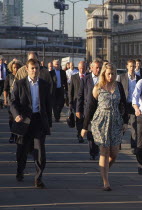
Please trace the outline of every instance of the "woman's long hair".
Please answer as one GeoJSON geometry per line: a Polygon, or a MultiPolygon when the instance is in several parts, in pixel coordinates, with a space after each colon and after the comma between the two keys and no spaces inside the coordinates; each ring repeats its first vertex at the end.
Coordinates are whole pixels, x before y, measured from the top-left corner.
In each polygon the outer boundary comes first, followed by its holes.
{"type": "Polygon", "coordinates": [[[107,69],[110,69],[112,72],[113,70],[114,76],[115,74],[114,81],[116,80],[116,76],[117,72],[116,74],[116,68],[113,64],[109,63],[105,64],[102,66],[101,72],[99,78],[98,84],[96,85],[97,89],[99,89],[105,86],[107,82],[105,78],[105,74],[107,69]]]}

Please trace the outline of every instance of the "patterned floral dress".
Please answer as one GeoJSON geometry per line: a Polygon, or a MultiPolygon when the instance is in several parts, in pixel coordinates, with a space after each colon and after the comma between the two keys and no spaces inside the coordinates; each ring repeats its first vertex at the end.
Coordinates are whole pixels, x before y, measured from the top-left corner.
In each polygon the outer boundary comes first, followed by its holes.
{"type": "Polygon", "coordinates": [[[119,110],[120,97],[120,93],[117,85],[114,92],[115,93],[111,93],[106,90],[102,89],[100,89],[100,92],[98,98],[98,106],[96,111],[91,122],[91,128],[92,134],[94,138],[94,142],[98,145],[100,146],[101,145],[105,147],[115,146],[118,145],[122,142],[122,134],[123,120],[119,110]]]}

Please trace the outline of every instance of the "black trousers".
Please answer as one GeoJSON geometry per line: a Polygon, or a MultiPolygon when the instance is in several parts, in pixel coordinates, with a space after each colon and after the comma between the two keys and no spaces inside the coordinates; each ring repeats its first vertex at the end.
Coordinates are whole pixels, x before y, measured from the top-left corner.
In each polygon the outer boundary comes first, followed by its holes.
{"type": "Polygon", "coordinates": [[[134,108],[132,107],[132,103],[127,103],[127,107],[129,119],[129,123],[131,127],[131,148],[136,148],[137,146],[137,117],[135,115],[134,108]]]}
{"type": "Polygon", "coordinates": [[[4,80],[0,80],[0,97],[2,95],[4,86],[4,80]]]}
{"type": "Polygon", "coordinates": [[[138,162],[142,165],[142,115],[141,115],[137,117],[137,144],[136,157],[138,162]]]}
{"type": "Polygon", "coordinates": [[[93,157],[97,155],[98,155],[99,151],[99,146],[94,143],[94,139],[93,138],[92,133],[93,132],[89,131],[87,133],[87,138],[89,146],[89,150],[90,156],[94,156],[93,157]]]}
{"type": "Polygon", "coordinates": [[[62,110],[64,106],[64,89],[62,88],[56,88],[55,95],[53,99],[53,111],[55,119],[58,120],[60,119],[60,115],[62,110]]]}
{"type": "Polygon", "coordinates": [[[31,120],[27,134],[24,137],[23,135],[22,144],[19,144],[22,142],[17,140],[17,151],[16,155],[17,159],[17,173],[23,173],[26,166],[27,159],[28,153],[32,153],[34,159],[36,170],[35,181],[40,180],[41,180],[42,174],[46,164],[45,142],[45,138],[46,136],[43,130],[40,114],[33,114],[31,120]]]}

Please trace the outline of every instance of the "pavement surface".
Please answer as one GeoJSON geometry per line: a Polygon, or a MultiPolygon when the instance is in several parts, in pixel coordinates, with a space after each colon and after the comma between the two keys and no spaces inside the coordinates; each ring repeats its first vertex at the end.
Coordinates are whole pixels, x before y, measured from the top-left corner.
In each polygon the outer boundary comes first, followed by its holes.
{"type": "Polygon", "coordinates": [[[76,138],[76,130],[67,126],[66,121],[68,110],[65,108],[62,114],[61,120],[58,124],[53,121],[52,135],[46,137],[46,151],[47,161],[43,176],[43,180],[47,187],[47,189],[36,189],[34,186],[34,182],[35,166],[32,158],[30,155],[28,158],[27,166],[25,170],[25,177],[23,182],[18,183],[15,178],[16,174],[16,144],[11,144],[8,142],[10,134],[9,130],[7,109],[0,109],[0,209],[20,210],[27,209],[34,209],[38,210],[42,209],[73,210],[89,209],[93,210],[110,209],[142,209],[142,175],[138,175],[137,170],[137,162],[135,156],[131,153],[129,141],[130,135],[129,129],[126,133],[123,140],[122,148],[116,162],[111,169],[109,174],[110,182],[112,188],[112,192],[104,192],[102,189],[103,184],[100,175],[98,164],[98,160],[89,160],[88,143],[86,139],[84,143],[79,144],[76,138]]]}

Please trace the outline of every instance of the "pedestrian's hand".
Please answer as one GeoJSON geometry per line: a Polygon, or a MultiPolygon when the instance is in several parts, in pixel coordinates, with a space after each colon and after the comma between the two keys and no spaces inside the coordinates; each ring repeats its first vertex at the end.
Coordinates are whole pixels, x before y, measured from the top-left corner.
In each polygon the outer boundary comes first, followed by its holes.
{"type": "Polygon", "coordinates": [[[18,115],[15,119],[16,122],[21,122],[23,119],[21,115],[18,115]]]}
{"type": "Polygon", "coordinates": [[[135,114],[136,116],[140,116],[141,114],[141,113],[140,109],[135,109],[135,114]]]}
{"type": "Polygon", "coordinates": [[[76,117],[80,119],[81,119],[81,113],[80,112],[76,112],[76,117]]]}
{"type": "Polygon", "coordinates": [[[87,130],[83,129],[81,131],[81,136],[84,137],[85,137],[86,133],[87,135],[87,130]]]}

